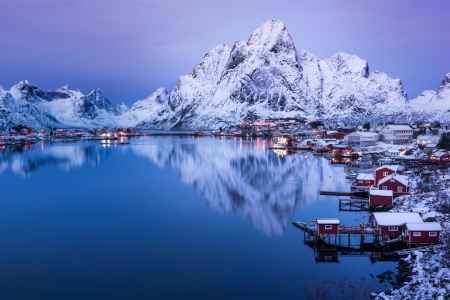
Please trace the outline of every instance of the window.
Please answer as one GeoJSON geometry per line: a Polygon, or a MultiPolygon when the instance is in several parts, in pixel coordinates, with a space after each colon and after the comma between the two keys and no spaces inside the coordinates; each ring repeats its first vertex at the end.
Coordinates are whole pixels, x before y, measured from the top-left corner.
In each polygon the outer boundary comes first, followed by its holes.
{"type": "Polygon", "coordinates": [[[391,231],[398,231],[398,226],[391,226],[391,228],[390,226],[388,230],[391,231]]]}
{"type": "Polygon", "coordinates": [[[403,187],[397,187],[397,191],[399,192],[403,192],[403,187]]]}
{"type": "Polygon", "coordinates": [[[387,186],[383,186],[382,189],[383,190],[387,190],[387,186]]]}
{"type": "Polygon", "coordinates": [[[332,229],[332,225],[325,225],[325,229],[329,229],[327,230],[332,229]]]}
{"type": "Polygon", "coordinates": [[[421,232],[413,232],[413,236],[421,236],[421,232]]]}
{"type": "Polygon", "coordinates": [[[366,180],[366,183],[370,183],[370,180],[366,180]]]}
{"type": "Polygon", "coordinates": [[[359,180],[359,183],[363,183],[363,180],[359,180]]]}
{"type": "Polygon", "coordinates": [[[429,232],[429,236],[437,236],[437,233],[435,232],[429,232]]]}
{"type": "Polygon", "coordinates": [[[383,172],[383,176],[387,176],[388,174],[388,172],[383,172]]]}
{"type": "Polygon", "coordinates": [[[325,255],[324,260],[329,261],[333,260],[332,259],[332,256],[326,256],[325,255]]]}

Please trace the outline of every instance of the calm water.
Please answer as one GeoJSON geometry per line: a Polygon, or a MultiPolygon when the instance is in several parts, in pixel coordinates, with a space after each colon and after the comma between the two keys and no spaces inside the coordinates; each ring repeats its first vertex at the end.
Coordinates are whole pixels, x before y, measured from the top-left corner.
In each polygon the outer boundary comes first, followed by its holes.
{"type": "Polygon", "coordinates": [[[349,190],[342,167],[331,166],[324,158],[298,154],[282,157],[268,149],[269,141],[213,138],[146,137],[131,140],[129,145],[102,145],[97,142],[84,142],[69,144],[36,144],[31,148],[0,148],[0,299],[298,299],[304,299],[303,285],[317,286],[320,279],[348,275],[357,278],[396,268],[394,263],[370,263],[369,258],[340,257],[340,263],[316,263],[312,250],[303,244],[303,232],[291,225],[291,221],[307,221],[320,217],[339,217],[344,225],[356,225],[367,218],[366,213],[338,213],[337,197],[317,196],[320,189],[349,190]]]}

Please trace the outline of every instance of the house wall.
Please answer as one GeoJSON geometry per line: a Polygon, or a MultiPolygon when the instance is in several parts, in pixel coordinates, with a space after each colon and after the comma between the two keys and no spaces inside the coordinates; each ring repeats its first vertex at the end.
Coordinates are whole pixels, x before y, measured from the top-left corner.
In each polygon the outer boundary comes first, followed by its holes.
{"type": "Polygon", "coordinates": [[[361,184],[360,180],[356,180],[355,185],[359,187],[367,187],[374,186],[375,184],[375,180],[361,180],[363,181],[361,184]]]}
{"type": "Polygon", "coordinates": [[[390,231],[389,228],[391,226],[380,226],[380,233],[384,235],[401,234],[402,234],[402,226],[397,226],[398,228],[398,230],[394,231],[390,231]]]}
{"type": "Polygon", "coordinates": [[[390,175],[396,172],[388,168],[382,168],[382,169],[375,171],[375,176],[376,182],[378,182],[385,177],[390,175]],[[387,172],[388,175],[384,176],[383,173],[386,172],[387,172]]]}
{"type": "Polygon", "coordinates": [[[385,205],[392,206],[393,204],[393,198],[388,196],[382,196],[374,195],[370,195],[369,198],[369,205],[385,205]]]}
{"type": "Polygon", "coordinates": [[[318,227],[318,234],[338,234],[338,231],[339,225],[335,224],[331,225],[333,227],[330,229],[325,229],[325,226],[327,226],[323,224],[319,224],[318,227]]]}
{"type": "Polygon", "coordinates": [[[408,192],[407,186],[403,184],[396,180],[393,181],[395,182],[391,182],[391,180],[390,180],[378,185],[379,190],[383,190],[383,188],[385,185],[387,190],[392,190],[394,196],[398,196],[400,195],[407,194],[408,192]],[[402,187],[402,192],[398,192],[398,187],[402,187]]]}
{"type": "Polygon", "coordinates": [[[413,232],[409,230],[408,235],[408,241],[411,243],[439,243],[440,239],[440,233],[438,230],[436,236],[429,236],[429,232],[427,231],[423,231],[421,232],[421,236],[413,236],[413,232]]]}

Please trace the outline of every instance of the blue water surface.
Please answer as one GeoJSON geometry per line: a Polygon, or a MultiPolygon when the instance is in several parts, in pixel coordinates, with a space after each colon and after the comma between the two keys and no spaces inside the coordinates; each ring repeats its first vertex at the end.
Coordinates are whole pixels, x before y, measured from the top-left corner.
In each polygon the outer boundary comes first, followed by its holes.
{"type": "Polygon", "coordinates": [[[292,221],[308,221],[322,217],[338,217],[344,225],[356,225],[367,219],[367,213],[338,213],[337,197],[318,196],[318,190],[349,190],[343,166],[333,166],[324,158],[305,153],[286,155],[269,150],[270,140],[256,140],[180,137],[143,137],[129,140],[130,144],[101,144],[97,141],[49,144],[38,143],[30,147],[2,147],[0,154],[0,299],[305,299],[304,287],[320,288],[322,279],[337,279],[344,274],[356,280],[389,269],[394,270],[395,263],[371,263],[368,257],[340,257],[340,263],[316,263],[313,250],[303,243],[303,232],[291,225],[292,221]]]}

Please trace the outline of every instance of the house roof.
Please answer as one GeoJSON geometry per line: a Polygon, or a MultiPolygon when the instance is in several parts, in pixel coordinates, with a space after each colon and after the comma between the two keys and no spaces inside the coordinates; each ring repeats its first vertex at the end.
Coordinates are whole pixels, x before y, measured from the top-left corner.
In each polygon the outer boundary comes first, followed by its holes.
{"type": "Polygon", "coordinates": [[[400,175],[394,173],[389,176],[387,176],[381,179],[378,183],[378,185],[379,185],[392,179],[393,179],[405,185],[406,186],[408,186],[408,176],[400,175]]]}
{"type": "Polygon", "coordinates": [[[320,218],[316,219],[317,224],[323,225],[340,224],[340,223],[339,219],[335,218],[320,218]]]}
{"type": "Polygon", "coordinates": [[[442,229],[441,225],[437,222],[420,222],[418,223],[408,223],[406,224],[406,228],[411,231],[442,231],[442,229]]]}
{"type": "Polygon", "coordinates": [[[381,170],[382,169],[387,168],[395,172],[400,171],[401,171],[405,168],[403,166],[397,165],[383,165],[385,166],[378,167],[375,171],[381,170]]]}
{"type": "Polygon", "coordinates": [[[437,157],[441,157],[445,155],[447,155],[450,153],[446,150],[438,149],[440,150],[434,150],[431,155],[432,156],[437,157]]]}
{"type": "Polygon", "coordinates": [[[369,195],[380,196],[388,196],[393,197],[393,191],[389,190],[370,189],[369,191],[369,195]]]}
{"type": "Polygon", "coordinates": [[[410,126],[406,125],[388,125],[386,128],[394,130],[412,130],[412,128],[410,126]]]}
{"type": "Polygon", "coordinates": [[[366,132],[356,131],[358,132],[353,132],[348,135],[352,135],[357,134],[364,137],[374,137],[379,135],[376,133],[370,132],[366,132]]]}
{"type": "Polygon", "coordinates": [[[375,178],[373,174],[367,173],[359,173],[356,178],[356,180],[375,180],[375,178]]]}
{"type": "Polygon", "coordinates": [[[391,212],[393,213],[387,212],[381,212],[377,213],[372,213],[372,214],[376,220],[377,224],[381,226],[396,226],[401,225],[407,223],[423,223],[423,221],[418,213],[406,212],[391,212]]]}

